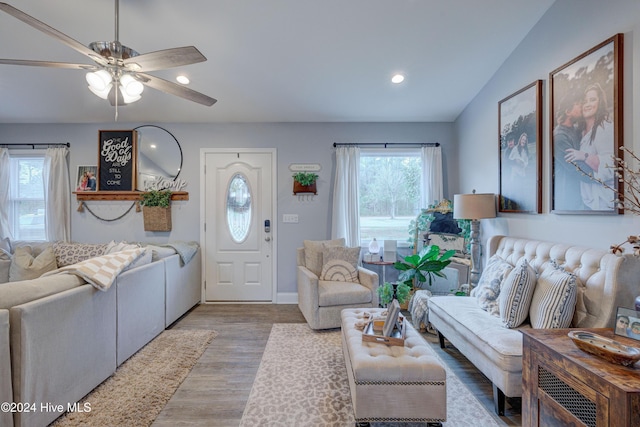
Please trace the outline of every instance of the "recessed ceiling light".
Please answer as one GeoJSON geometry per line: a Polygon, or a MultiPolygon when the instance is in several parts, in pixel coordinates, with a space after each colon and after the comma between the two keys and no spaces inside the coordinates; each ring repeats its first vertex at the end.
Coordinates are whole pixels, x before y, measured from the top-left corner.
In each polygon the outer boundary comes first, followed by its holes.
{"type": "Polygon", "coordinates": [[[405,78],[402,74],[397,74],[393,76],[391,80],[392,82],[397,84],[403,82],[405,78]]]}
{"type": "Polygon", "coordinates": [[[190,83],[190,81],[187,77],[183,75],[180,75],[176,77],[176,80],[180,83],[185,85],[190,83]]]}

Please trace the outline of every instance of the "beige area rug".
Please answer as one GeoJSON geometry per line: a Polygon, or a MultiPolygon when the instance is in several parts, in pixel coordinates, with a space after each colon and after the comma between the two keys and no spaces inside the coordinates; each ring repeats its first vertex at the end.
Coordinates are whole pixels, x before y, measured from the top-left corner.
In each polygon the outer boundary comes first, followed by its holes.
{"type": "Polygon", "coordinates": [[[211,341],[218,333],[210,330],[165,330],[118,368],[115,373],[80,401],[80,408],[87,402],[91,405],[91,412],[75,413],[67,413],[52,423],[49,427],[71,427],[80,426],[103,427],[141,427],[151,425],[157,416],[186,377],[211,341]]]}
{"type": "MultiPolygon", "coordinates": [[[[355,420],[352,407],[348,381],[341,345],[340,331],[313,331],[305,324],[274,324],[240,424],[241,427],[271,426],[307,426],[311,427],[324,426],[354,426],[355,420]]],[[[490,414],[444,363],[447,371],[447,420],[442,426],[455,427],[489,427],[498,425],[490,414]]],[[[372,426],[423,426],[427,423],[372,423],[372,426]]]]}

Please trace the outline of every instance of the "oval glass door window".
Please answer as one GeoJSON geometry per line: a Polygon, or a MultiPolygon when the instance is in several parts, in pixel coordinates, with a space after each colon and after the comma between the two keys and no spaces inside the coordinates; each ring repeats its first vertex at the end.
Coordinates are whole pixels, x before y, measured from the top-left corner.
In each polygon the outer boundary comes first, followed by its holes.
{"type": "Polygon", "coordinates": [[[227,223],[231,237],[237,243],[243,242],[248,236],[250,229],[252,213],[251,194],[251,190],[248,185],[247,179],[241,174],[235,174],[230,181],[227,191],[227,206],[226,210],[227,216],[227,223]]]}

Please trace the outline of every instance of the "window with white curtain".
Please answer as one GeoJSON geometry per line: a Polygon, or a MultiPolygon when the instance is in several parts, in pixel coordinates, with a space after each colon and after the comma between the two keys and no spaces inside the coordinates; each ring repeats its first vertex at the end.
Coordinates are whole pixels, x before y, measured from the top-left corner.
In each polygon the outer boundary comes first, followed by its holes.
{"type": "Polygon", "coordinates": [[[389,240],[397,240],[399,245],[409,239],[408,228],[410,220],[414,220],[420,209],[422,186],[421,182],[423,165],[420,148],[404,148],[366,149],[362,148],[360,153],[359,194],[360,242],[366,246],[375,237],[378,241],[389,240]]]}
{"type": "Polygon", "coordinates": [[[13,238],[17,240],[46,240],[45,216],[46,212],[43,175],[45,150],[34,150],[27,153],[15,152],[10,152],[9,203],[9,225],[13,238]]]}

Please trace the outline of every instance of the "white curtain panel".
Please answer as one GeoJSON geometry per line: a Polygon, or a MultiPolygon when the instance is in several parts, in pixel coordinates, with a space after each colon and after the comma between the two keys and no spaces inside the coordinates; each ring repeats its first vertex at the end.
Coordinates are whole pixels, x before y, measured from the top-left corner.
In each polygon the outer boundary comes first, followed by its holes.
{"type": "Polygon", "coordinates": [[[10,178],[10,165],[9,150],[6,148],[0,148],[0,238],[8,237],[12,238],[9,221],[9,194],[10,188],[9,184],[10,178]]]}
{"type": "Polygon", "coordinates": [[[358,192],[360,151],[359,147],[347,146],[345,147],[337,147],[336,152],[336,172],[334,184],[334,190],[332,216],[332,239],[340,238],[344,237],[346,246],[351,247],[360,245],[359,211],[358,200],[359,202],[358,192]]]}
{"type": "Polygon", "coordinates": [[[443,198],[443,183],[442,156],[441,147],[424,146],[421,151],[423,165],[422,184],[423,188],[422,195],[421,206],[425,208],[432,204],[440,202],[443,198]]]}
{"type": "Polygon", "coordinates": [[[70,241],[70,203],[71,193],[68,162],[67,163],[68,152],[68,148],[48,148],[45,155],[44,166],[45,199],[46,213],[45,221],[48,241],[70,241]]]}

